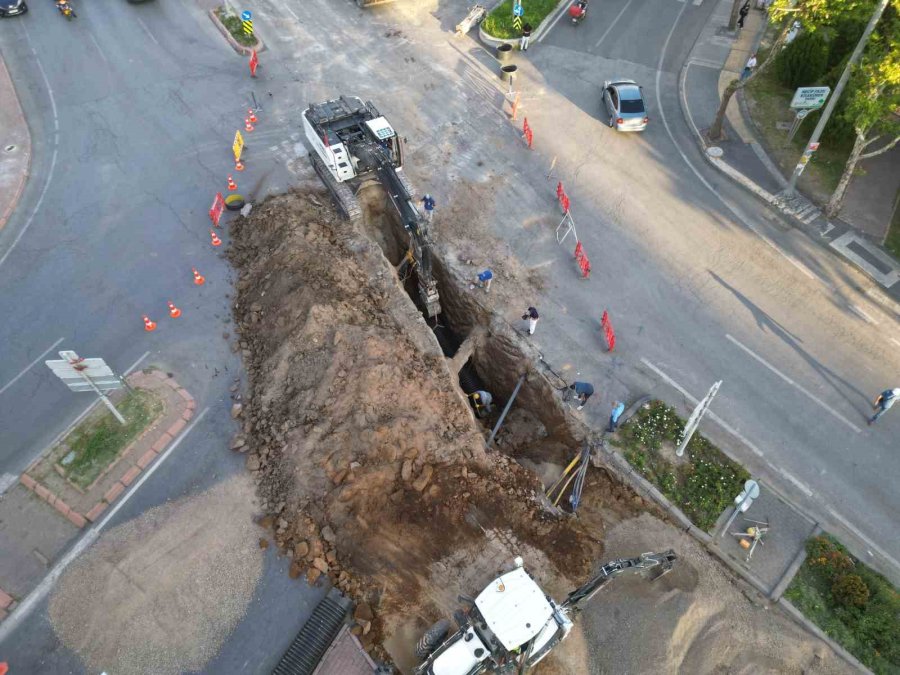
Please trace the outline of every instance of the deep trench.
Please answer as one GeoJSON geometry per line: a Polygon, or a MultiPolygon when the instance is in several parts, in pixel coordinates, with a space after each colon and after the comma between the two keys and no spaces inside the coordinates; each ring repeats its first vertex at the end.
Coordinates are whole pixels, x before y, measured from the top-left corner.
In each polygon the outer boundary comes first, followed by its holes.
{"type": "MultiPolygon", "coordinates": [[[[460,389],[467,396],[477,390],[486,390],[493,396],[494,412],[477,421],[487,430],[493,427],[522,373],[531,370],[534,357],[523,352],[513,329],[486,309],[472,296],[463,280],[456,278],[433,247],[432,252],[433,273],[440,295],[441,313],[432,318],[425,318],[450,366],[456,367],[460,389]]],[[[561,402],[553,387],[547,380],[532,373],[521,390],[496,440],[496,449],[517,459],[523,454],[537,462],[547,462],[561,466],[568,462],[581,441],[570,428],[561,402]]],[[[363,202],[367,232],[379,243],[386,258],[396,269],[409,246],[408,235],[386,198],[372,200],[371,195],[363,202]]],[[[418,297],[416,272],[412,269],[403,280],[405,291],[425,317],[424,307],[418,297]]]]}

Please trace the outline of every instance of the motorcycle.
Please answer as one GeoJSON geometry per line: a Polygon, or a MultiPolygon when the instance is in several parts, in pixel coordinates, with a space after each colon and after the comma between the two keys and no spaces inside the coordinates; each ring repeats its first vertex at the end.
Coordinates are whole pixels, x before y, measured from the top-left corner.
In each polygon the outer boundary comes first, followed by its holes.
{"type": "Polygon", "coordinates": [[[77,17],[73,9],[67,0],[58,0],[56,4],[57,8],[60,12],[67,20],[71,20],[77,17]]]}
{"type": "Polygon", "coordinates": [[[569,8],[569,15],[572,19],[572,23],[577,25],[579,23],[586,17],[587,8],[587,4],[586,0],[581,0],[569,8]]]}

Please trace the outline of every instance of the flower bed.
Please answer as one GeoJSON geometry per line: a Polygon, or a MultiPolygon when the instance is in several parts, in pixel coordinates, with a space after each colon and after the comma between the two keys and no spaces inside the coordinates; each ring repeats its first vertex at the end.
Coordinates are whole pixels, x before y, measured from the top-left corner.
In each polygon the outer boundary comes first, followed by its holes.
{"type": "Polygon", "coordinates": [[[876,674],[900,673],[900,595],[887,579],[850,556],[841,544],[827,534],[809,538],[806,544],[807,557],[785,593],[786,597],[805,615],[876,674]]]}
{"type": "Polygon", "coordinates": [[[682,458],[675,458],[674,450],[683,433],[684,423],[673,409],[660,401],[653,401],[637,413],[619,432],[614,444],[623,449],[623,454],[632,466],[651,482],[698,527],[706,531],[711,530],[719,516],[732,502],[750,476],[741,466],[731,460],[700,434],[694,434],[682,458]]]}

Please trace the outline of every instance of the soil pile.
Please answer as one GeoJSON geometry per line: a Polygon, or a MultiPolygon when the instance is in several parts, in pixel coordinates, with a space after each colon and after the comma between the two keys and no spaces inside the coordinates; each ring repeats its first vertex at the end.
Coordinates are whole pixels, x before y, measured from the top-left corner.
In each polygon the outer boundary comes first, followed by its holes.
{"type": "Polygon", "coordinates": [[[210,658],[214,656],[244,614],[262,572],[263,557],[254,535],[259,534],[252,520],[255,504],[253,483],[245,474],[228,480],[203,493],[159,506],[105,533],[64,573],[49,605],[50,620],[62,643],[83,658],[89,671],[140,675],[146,673],[172,674],[202,670],[210,658]]]}
{"type": "MultiPolygon", "coordinates": [[[[296,192],[268,199],[234,224],[230,257],[239,274],[234,311],[240,330],[240,347],[251,378],[245,406],[234,411],[244,424],[233,448],[247,452],[247,467],[257,478],[264,509],[270,514],[262,524],[273,528],[277,545],[293,558],[292,575],[305,574],[312,583],[326,574],[337,586],[376,608],[374,620],[363,620],[363,642],[370,645],[379,637],[383,617],[414,616],[423,624],[437,618],[439,603],[425,591],[433,586],[430,569],[459,549],[487,558],[494,570],[520,552],[507,545],[506,559],[479,546],[487,532],[543,549],[555,573],[580,580],[600,553],[600,542],[578,529],[578,523],[546,519],[534,495],[542,490],[534,475],[503,455],[486,452],[477,425],[435,338],[375,243],[337,218],[324,194],[296,192]]],[[[471,555],[455,559],[459,568],[474,564],[471,555]]],[[[473,593],[479,588],[465,587],[451,591],[473,593]]]]}

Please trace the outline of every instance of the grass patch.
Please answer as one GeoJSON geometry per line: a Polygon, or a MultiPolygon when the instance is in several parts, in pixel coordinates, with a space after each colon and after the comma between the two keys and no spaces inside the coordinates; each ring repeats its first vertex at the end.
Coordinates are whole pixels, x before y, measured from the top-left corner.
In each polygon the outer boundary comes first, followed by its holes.
{"type": "Polygon", "coordinates": [[[894,210],[892,219],[884,244],[888,251],[895,257],[900,259],[900,190],[895,200],[894,210]]]}
{"type": "Polygon", "coordinates": [[[243,46],[252,47],[256,46],[257,42],[255,35],[248,35],[244,33],[242,21],[238,15],[230,8],[226,6],[220,6],[215,9],[216,15],[236,41],[243,46]]]}
{"type": "Polygon", "coordinates": [[[786,597],[811,620],[876,674],[900,673],[900,594],[886,578],[851,557],[841,544],[827,534],[809,538],[806,544],[807,557],[785,593],[786,597]]]}
{"type": "Polygon", "coordinates": [[[618,440],[613,442],[623,449],[624,455],[631,465],[655,485],[665,496],[682,510],[695,525],[706,531],[711,530],[719,516],[732,502],[750,476],[747,471],[727,457],[703,436],[695,433],[687,447],[683,458],[675,458],[674,450],[683,433],[684,423],[672,408],[659,401],[653,401],[619,430],[618,440]]]}
{"type": "MultiPolygon", "coordinates": [[[[482,23],[483,30],[490,36],[501,39],[512,39],[521,37],[521,32],[513,26],[513,0],[505,0],[501,4],[486,16],[482,23]]],[[[558,6],[560,0],[523,0],[524,14],[522,18],[522,24],[529,23],[535,31],[542,20],[558,6]]]]}
{"type": "MultiPolygon", "coordinates": [[[[777,129],[776,122],[792,122],[795,113],[788,108],[795,90],[784,86],[776,79],[774,65],[755,78],[743,90],[756,131],[763,139],[767,152],[785,176],[790,176],[801,155],[818,118],[817,114],[811,114],[805,119],[791,143],[787,143],[787,132],[777,129]]],[[[838,144],[823,142],[801,176],[799,182],[800,190],[819,203],[827,202],[837,185],[852,147],[852,142],[838,144]]]]}
{"type": "Polygon", "coordinates": [[[102,414],[91,415],[70,434],[66,441],[69,455],[74,452],[74,458],[65,465],[59,463],[66,477],[82,489],[87,489],[96,479],[140,433],[159,417],[163,410],[163,402],[154,394],[144,390],[136,389],[129,392],[116,406],[126,421],[125,425],[120,424],[106,408],[102,408],[102,414]]]}

